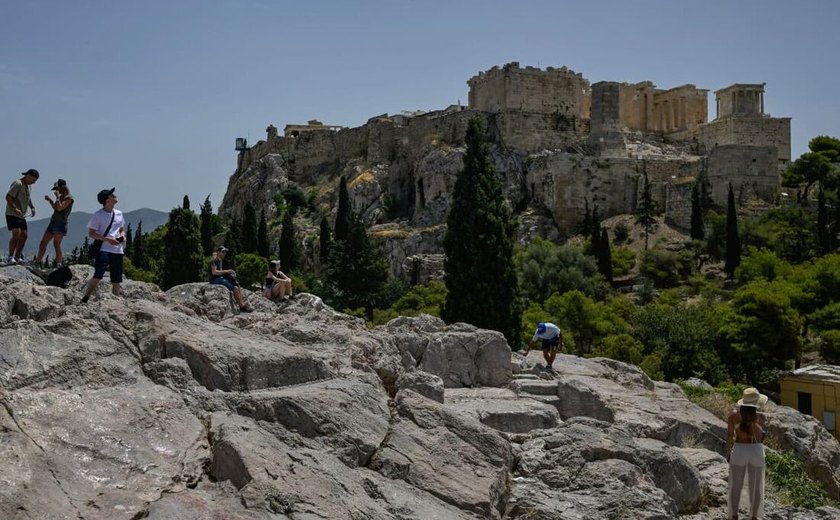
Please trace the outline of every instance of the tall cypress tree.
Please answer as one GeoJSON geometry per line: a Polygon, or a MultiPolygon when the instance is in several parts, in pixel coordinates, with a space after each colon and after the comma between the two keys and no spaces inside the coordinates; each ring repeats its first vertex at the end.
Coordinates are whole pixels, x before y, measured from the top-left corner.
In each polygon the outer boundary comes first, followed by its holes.
{"type": "Polygon", "coordinates": [[[598,245],[598,253],[597,262],[599,271],[609,282],[613,282],[613,275],[611,253],[611,249],[609,241],[608,234],[606,229],[602,229],[598,245]]]}
{"type": "Polygon", "coordinates": [[[283,269],[289,271],[296,270],[298,266],[298,248],[295,236],[295,232],[292,211],[288,210],[284,214],[282,223],[281,234],[279,242],[279,257],[283,269]]]}
{"type": "Polygon", "coordinates": [[[241,243],[241,229],[239,221],[234,217],[232,217],[229,222],[227,232],[225,238],[225,246],[229,251],[225,258],[225,268],[229,268],[229,266],[233,265],[236,255],[242,252],[241,243]]]}
{"type": "Polygon", "coordinates": [[[591,254],[597,258],[600,252],[599,250],[600,234],[601,229],[600,222],[600,215],[599,217],[597,206],[594,206],[592,212],[589,232],[590,236],[590,242],[591,254]]]}
{"type": "Polygon", "coordinates": [[[199,219],[191,210],[183,208],[175,208],[170,212],[164,242],[165,246],[161,279],[163,288],[167,289],[176,285],[200,281],[203,271],[203,260],[199,219]]]}
{"type": "Polygon", "coordinates": [[[145,251],[145,236],[142,230],[142,221],[140,221],[134,237],[132,262],[135,267],[142,269],[148,269],[148,262],[145,251]]]}
{"type": "Polygon", "coordinates": [[[821,184],[818,196],[817,227],[817,232],[818,252],[822,255],[829,253],[831,249],[830,229],[829,228],[828,215],[823,187],[821,184]]]}
{"type": "Polygon", "coordinates": [[[125,243],[124,254],[126,258],[132,258],[133,246],[133,234],[130,222],[127,227],[125,238],[125,243]]]}
{"type": "Polygon", "coordinates": [[[188,210],[190,209],[190,201],[188,195],[184,195],[182,204],[182,208],[188,210]]]}
{"type": "Polygon", "coordinates": [[[649,181],[647,172],[645,167],[644,171],[642,195],[637,208],[635,217],[637,223],[642,225],[644,229],[645,241],[645,250],[648,250],[649,236],[653,229],[655,222],[655,215],[656,207],[651,194],[651,187],[649,181]]]}
{"type": "Polygon", "coordinates": [[[693,240],[703,240],[704,236],[703,213],[700,198],[700,185],[699,181],[692,187],[690,227],[690,235],[693,240]]]}
{"type": "Polygon", "coordinates": [[[349,234],[349,230],[351,222],[351,217],[352,209],[350,206],[349,196],[346,183],[346,177],[342,176],[340,181],[339,190],[339,195],[335,226],[335,232],[334,237],[336,241],[346,240],[349,234]]]}
{"type": "Polygon", "coordinates": [[[731,279],[736,269],[740,263],[741,247],[738,231],[737,214],[736,210],[734,193],[731,183],[729,185],[726,223],[726,247],[724,271],[731,279]]]}
{"type": "Polygon", "coordinates": [[[258,253],[258,225],[254,206],[249,202],[245,203],[244,214],[241,231],[241,247],[240,252],[245,253],[258,253]]]}
{"type": "Polygon", "coordinates": [[[464,166],[455,183],[444,242],[445,262],[445,282],[448,292],[441,316],[449,323],[461,321],[502,332],[510,344],[517,348],[520,342],[520,308],[517,300],[518,286],[513,260],[515,222],[502,192],[501,184],[495,175],[490,160],[485,125],[481,119],[474,118],[469,122],[465,138],[466,146],[464,166]]]}
{"type": "Polygon", "coordinates": [[[319,247],[319,256],[321,267],[325,267],[328,261],[331,242],[329,222],[325,214],[323,215],[320,222],[319,247]]]}
{"type": "Polygon", "coordinates": [[[267,231],[267,223],[264,209],[263,209],[259,223],[257,238],[257,247],[259,255],[265,258],[269,258],[270,254],[270,250],[267,231]]]}
{"type": "Polygon", "coordinates": [[[200,209],[200,217],[201,235],[202,249],[204,256],[211,256],[213,247],[212,241],[213,229],[212,219],[213,210],[208,194],[200,209]]]}
{"type": "Polygon", "coordinates": [[[371,318],[378,294],[387,278],[387,262],[380,247],[369,239],[365,224],[361,217],[352,212],[348,215],[349,224],[348,235],[345,240],[336,241],[330,245],[329,261],[325,270],[325,278],[332,294],[330,303],[337,306],[355,308],[364,307],[369,318],[371,318]]]}

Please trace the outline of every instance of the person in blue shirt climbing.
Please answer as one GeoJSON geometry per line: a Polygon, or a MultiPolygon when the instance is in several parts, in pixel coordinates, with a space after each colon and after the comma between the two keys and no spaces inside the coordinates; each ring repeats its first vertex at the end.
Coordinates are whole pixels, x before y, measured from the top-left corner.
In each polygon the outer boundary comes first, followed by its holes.
{"type": "Polygon", "coordinates": [[[564,343],[561,329],[557,326],[551,323],[541,321],[538,325],[534,335],[529,342],[524,354],[526,357],[533,346],[539,339],[542,343],[543,356],[546,362],[546,370],[553,371],[552,365],[555,359],[557,352],[564,347],[564,343]]]}

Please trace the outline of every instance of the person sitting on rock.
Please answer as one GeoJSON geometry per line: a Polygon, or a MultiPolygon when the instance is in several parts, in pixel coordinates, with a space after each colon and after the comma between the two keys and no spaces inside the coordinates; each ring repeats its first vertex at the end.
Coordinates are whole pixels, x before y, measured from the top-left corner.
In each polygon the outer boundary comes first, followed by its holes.
{"type": "Polygon", "coordinates": [[[563,348],[564,344],[561,328],[551,323],[546,322],[542,322],[538,324],[535,334],[529,342],[527,347],[523,355],[527,356],[534,343],[541,339],[542,345],[543,355],[546,362],[546,370],[553,371],[552,365],[558,351],[563,348]]]}
{"type": "Polygon", "coordinates": [[[281,262],[280,260],[274,260],[269,263],[269,269],[266,275],[264,290],[264,295],[268,298],[275,301],[289,299],[292,295],[292,280],[279,269],[281,262]]]}
{"type": "Polygon", "coordinates": [[[254,310],[244,302],[240,287],[235,277],[235,271],[231,269],[223,269],[223,261],[228,249],[223,246],[218,246],[213,254],[209,267],[209,283],[225,286],[231,292],[241,312],[251,312],[254,310]]]}

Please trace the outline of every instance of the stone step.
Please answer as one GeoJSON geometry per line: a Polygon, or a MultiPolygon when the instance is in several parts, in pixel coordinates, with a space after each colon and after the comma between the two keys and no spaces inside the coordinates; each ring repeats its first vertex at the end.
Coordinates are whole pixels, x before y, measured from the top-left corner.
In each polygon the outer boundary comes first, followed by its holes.
{"type": "Polygon", "coordinates": [[[557,392],[558,384],[556,380],[544,380],[540,379],[530,380],[524,379],[522,380],[516,380],[511,383],[510,388],[519,394],[524,393],[536,395],[551,396],[556,396],[557,392]]]}
{"type": "Polygon", "coordinates": [[[516,374],[513,381],[518,380],[536,380],[540,379],[537,375],[529,373],[522,373],[520,374],[516,374]]]}
{"type": "Polygon", "coordinates": [[[529,399],[535,400],[540,402],[554,407],[560,411],[561,401],[559,397],[555,396],[541,395],[536,395],[530,394],[526,396],[529,399]]]}

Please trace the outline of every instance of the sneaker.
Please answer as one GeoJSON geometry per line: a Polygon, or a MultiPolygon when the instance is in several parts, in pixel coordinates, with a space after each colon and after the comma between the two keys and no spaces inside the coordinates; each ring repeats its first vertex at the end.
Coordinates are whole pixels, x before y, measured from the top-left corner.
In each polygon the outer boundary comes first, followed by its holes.
{"type": "Polygon", "coordinates": [[[255,310],[249,306],[245,305],[247,306],[240,307],[240,312],[247,313],[253,312],[255,310]]]}
{"type": "Polygon", "coordinates": [[[11,256],[7,258],[6,263],[8,265],[14,265],[16,264],[16,260],[15,257],[11,256]]]}
{"type": "Polygon", "coordinates": [[[90,296],[86,295],[82,297],[81,302],[81,303],[85,304],[88,303],[89,297],[90,296]]]}
{"type": "Polygon", "coordinates": [[[18,258],[17,257],[16,262],[18,265],[27,265],[28,262],[24,259],[26,258],[18,258]]]}

